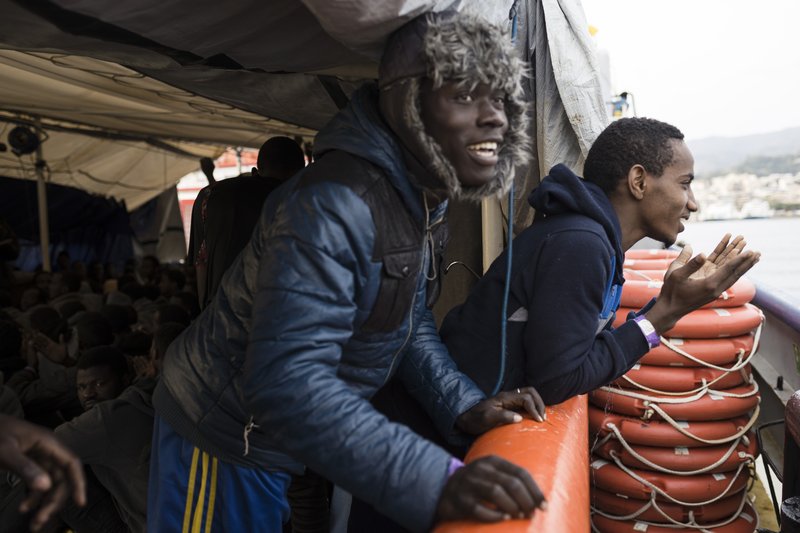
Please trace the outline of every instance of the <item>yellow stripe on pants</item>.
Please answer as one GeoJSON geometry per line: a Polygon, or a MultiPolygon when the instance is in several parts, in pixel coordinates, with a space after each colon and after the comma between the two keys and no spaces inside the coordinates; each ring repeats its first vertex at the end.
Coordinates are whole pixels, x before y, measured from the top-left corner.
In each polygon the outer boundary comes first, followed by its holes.
{"type": "Polygon", "coordinates": [[[206,489],[208,473],[208,464],[209,456],[204,451],[202,454],[202,474],[200,492],[196,507],[195,508],[192,526],[191,533],[201,533],[201,528],[203,512],[203,508],[205,503],[206,489]]]}
{"type": "Polygon", "coordinates": [[[208,510],[206,520],[206,524],[205,533],[210,533],[213,519],[216,490],[217,474],[217,458],[212,456],[211,473],[211,483],[208,510]]]}
{"type": "Polygon", "coordinates": [[[194,494],[195,482],[199,452],[199,448],[194,448],[189,476],[186,498],[186,504],[185,508],[182,533],[189,533],[190,525],[191,511],[194,494]]]}

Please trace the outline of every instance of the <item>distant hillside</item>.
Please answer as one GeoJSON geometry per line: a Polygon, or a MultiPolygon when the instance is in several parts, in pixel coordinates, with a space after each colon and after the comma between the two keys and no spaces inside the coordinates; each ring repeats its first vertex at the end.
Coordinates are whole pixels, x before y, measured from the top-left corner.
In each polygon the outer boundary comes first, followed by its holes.
{"type": "MultiPolygon", "coordinates": [[[[737,137],[715,137],[687,141],[695,159],[695,170],[698,177],[706,177],[730,171],[745,171],[760,174],[763,172],[758,165],[763,164],[765,173],[782,172],[781,170],[768,170],[772,168],[797,168],[797,160],[800,153],[800,127],[770,133],[737,137]],[[777,156],[782,162],[773,160],[777,156]]],[[[784,170],[788,172],[797,170],[784,170]]]]}
{"type": "Polygon", "coordinates": [[[772,157],[768,156],[757,156],[749,157],[742,163],[733,168],[733,171],[737,173],[749,173],[761,176],[776,173],[786,173],[793,174],[800,173],[800,152],[794,154],[777,156],[772,157]]]}

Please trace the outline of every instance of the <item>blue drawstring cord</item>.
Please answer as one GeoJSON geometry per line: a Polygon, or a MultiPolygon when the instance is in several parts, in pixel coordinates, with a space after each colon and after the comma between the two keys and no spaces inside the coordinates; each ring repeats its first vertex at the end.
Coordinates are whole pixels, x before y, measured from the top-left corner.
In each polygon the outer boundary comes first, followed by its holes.
{"type": "Polygon", "coordinates": [[[501,323],[500,367],[496,384],[492,392],[492,397],[499,392],[504,380],[506,361],[507,327],[507,312],[510,288],[512,265],[513,233],[513,216],[514,186],[512,181],[509,191],[508,212],[508,224],[507,228],[508,236],[508,243],[506,252],[507,260],[502,306],[501,323]]]}
{"type": "MultiPolygon", "coordinates": [[[[504,379],[506,363],[507,335],[507,312],[510,287],[512,266],[514,201],[514,181],[512,179],[508,195],[508,203],[507,234],[508,242],[506,251],[507,261],[502,305],[501,322],[500,367],[497,380],[492,392],[491,396],[495,396],[501,389],[504,379]]],[[[517,33],[517,22],[516,1],[511,8],[509,15],[512,21],[512,28],[511,35],[512,43],[515,41],[517,33]]]]}

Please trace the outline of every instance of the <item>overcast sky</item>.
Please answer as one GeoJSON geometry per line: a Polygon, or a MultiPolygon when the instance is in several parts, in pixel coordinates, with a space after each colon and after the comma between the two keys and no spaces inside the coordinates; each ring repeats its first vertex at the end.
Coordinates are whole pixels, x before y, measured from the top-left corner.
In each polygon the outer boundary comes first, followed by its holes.
{"type": "Polygon", "coordinates": [[[735,136],[768,132],[800,126],[800,0],[582,0],[588,23],[598,29],[597,44],[609,52],[612,86],[614,92],[629,91],[635,96],[637,115],[651,117],[669,122],[681,129],[689,140],[714,136],[735,136]]]}

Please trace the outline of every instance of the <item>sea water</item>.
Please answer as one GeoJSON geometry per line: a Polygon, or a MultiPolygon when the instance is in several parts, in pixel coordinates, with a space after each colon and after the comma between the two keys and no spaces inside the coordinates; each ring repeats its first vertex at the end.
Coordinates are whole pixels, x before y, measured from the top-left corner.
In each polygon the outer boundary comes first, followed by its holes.
{"type": "Polygon", "coordinates": [[[800,218],[773,218],[769,219],[754,219],[698,222],[689,221],[684,232],[678,235],[678,240],[691,245],[695,254],[701,252],[710,253],[725,233],[730,233],[734,236],[742,234],[747,242],[747,248],[761,252],[761,259],[748,275],[758,286],[762,286],[774,294],[795,305],[800,307],[800,218]]]}

